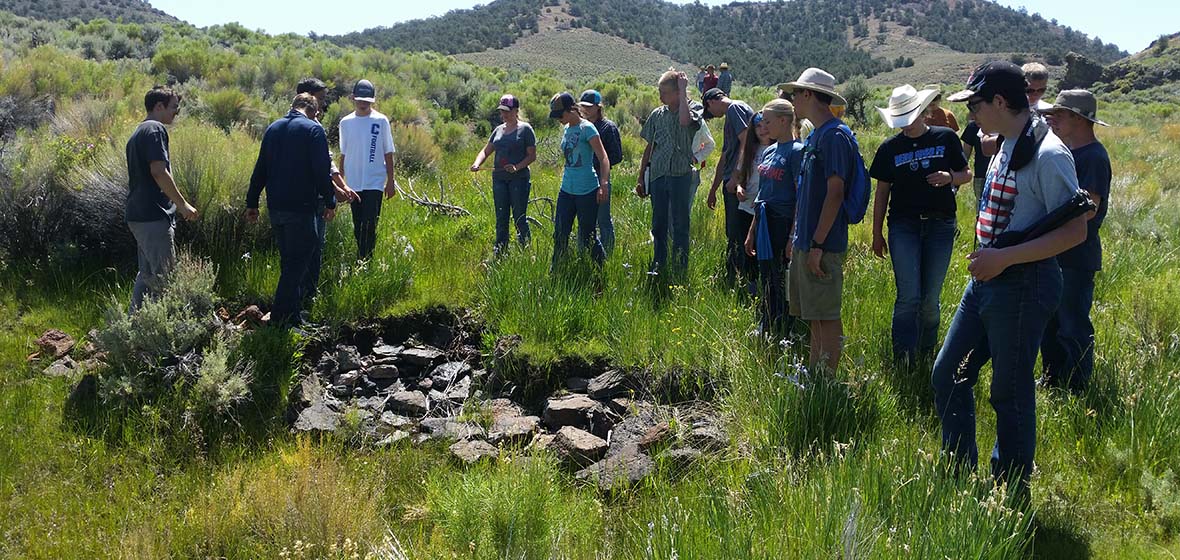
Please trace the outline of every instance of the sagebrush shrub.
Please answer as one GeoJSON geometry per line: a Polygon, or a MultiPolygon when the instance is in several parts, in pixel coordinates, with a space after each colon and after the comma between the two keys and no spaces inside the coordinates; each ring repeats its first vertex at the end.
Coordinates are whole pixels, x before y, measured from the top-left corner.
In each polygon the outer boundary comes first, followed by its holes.
{"type": "Polygon", "coordinates": [[[442,152],[427,129],[416,125],[395,125],[393,127],[393,134],[397,151],[395,160],[397,167],[412,175],[418,174],[435,169],[442,156],[442,152]]]}

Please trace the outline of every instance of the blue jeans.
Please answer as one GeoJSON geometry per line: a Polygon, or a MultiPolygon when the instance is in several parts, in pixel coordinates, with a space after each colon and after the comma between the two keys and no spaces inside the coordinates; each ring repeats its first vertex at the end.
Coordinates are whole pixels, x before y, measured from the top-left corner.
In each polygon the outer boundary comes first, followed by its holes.
{"type": "Polygon", "coordinates": [[[740,272],[744,275],[746,280],[752,280],[757,276],[758,264],[755,259],[747,258],[744,246],[753,219],[753,215],[744,211],[739,208],[740,202],[735,193],[730,193],[722,187],[725,216],[725,229],[727,241],[726,268],[726,280],[732,283],[740,272]]]}
{"type": "Polygon", "coordinates": [[[681,176],[663,176],[652,181],[648,188],[651,198],[653,207],[651,232],[653,237],[654,253],[652,268],[657,270],[664,267],[668,260],[668,239],[670,231],[672,249],[677,267],[681,270],[686,270],[688,265],[690,213],[692,204],[691,173],[681,176]]]}
{"type": "Polygon", "coordinates": [[[272,229],[280,256],[280,276],[274,297],[274,302],[271,313],[271,323],[281,326],[298,323],[306,278],[312,258],[312,253],[318,242],[318,234],[315,214],[308,212],[296,212],[271,210],[269,213],[272,229]]]}
{"type": "Polygon", "coordinates": [[[978,461],[974,391],[981,367],[990,359],[993,371],[990,402],[997,416],[997,436],[991,459],[992,473],[995,478],[1009,480],[1019,476],[1019,489],[1025,489],[1033,466],[1036,443],[1035,386],[1033,371],[1044,328],[1060,303],[1062,287],[1061,272],[1054,258],[1010,267],[999,276],[987,282],[969,281],[934,365],[932,379],[936,410],[942,425],[942,448],[954,453],[955,461],[974,470],[978,461]]]}
{"type": "Polygon", "coordinates": [[[498,251],[506,249],[509,241],[509,222],[510,216],[515,226],[518,242],[522,245],[527,244],[531,237],[530,228],[527,219],[527,210],[531,189],[531,178],[518,178],[520,179],[493,180],[492,189],[496,221],[495,240],[494,248],[498,251]]]}
{"type": "Polygon", "coordinates": [[[894,359],[911,360],[921,355],[933,354],[937,341],[940,318],[940,295],[951,257],[956,230],[956,223],[953,217],[941,218],[895,217],[888,221],[888,242],[894,272],[897,297],[895,302],[892,321],[892,346],[894,359]]]}
{"type": "Polygon", "coordinates": [[[305,277],[301,295],[304,303],[308,304],[318,291],[318,284],[322,266],[323,250],[326,239],[327,220],[323,216],[324,209],[322,207],[315,216],[315,222],[317,241],[313,246],[307,272],[305,277]]]}
{"type": "Polygon", "coordinates": [[[1043,379],[1050,386],[1066,387],[1075,392],[1085,391],[1092,373],[1094,361],[1094,329],[1090,316],[1094,293],[1094,272],[1071,268],[1062,268],[1063,287],[1061,304],[1056,313],[1050,320],[1045,330],[1041,348],[1043,379]]]}
{"type": "Polygon", "coordinates": [[[613,189],[608,185],[607,196],[606,200],[603,204],[599,205],[597,222],[599,233],[599,238],[606,253],[612,252],[614,247],[615,237],[614,227],[611,212],[611,192],[613,189]]]}
{"type": "Polygon", "coordinates": [[[558,196],[555,214],[553,266],[557,265],[566,252],[574,219],[578,220],[578,246],[580,250],[589,249],[594,262],[601,266],[606,258],[601,244],[595,234],[598,215],[598,205],[595,191],[580,196],[561,191],[558,196]]]}

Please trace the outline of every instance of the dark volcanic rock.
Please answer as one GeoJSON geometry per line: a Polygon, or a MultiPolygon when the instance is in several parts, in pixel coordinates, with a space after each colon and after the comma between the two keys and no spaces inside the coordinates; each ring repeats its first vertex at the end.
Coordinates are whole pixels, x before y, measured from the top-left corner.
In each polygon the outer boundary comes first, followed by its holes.
{"type": "Polygon", "coordinates": [[[335,359],[338,365],[338,372],[346,372],[355,371],[363,368],[364,364],[355,346],[348,346],[342,345],[337,348],[335,359]]]}
{"type": "Polygon", "coordinates": [[[391,410],[415,417],[424,416],[428,411],[429,407],[429,403],[426,396],[419,392],[415,391],[401,391],[391,395],[389,403],[387,405],[391,410]]]}
{"type": "Polygon", "coordinates": [[[46,331],[37,339],[36,344],[40,352],[42,357],[52,360],[56,360],[65,356],[74,348],[76,342],[71,336],[64,332],[56,329],[51,329],[46,331]]]}
{"type": "Polygon", "coordinates": [[[62,377],[70,375],[77,371],[79,368],[78,364],[68,355],[64,355],[45,368],[42,373],[47,376],[54,377],[62,377]]]}
{"type": "Polygon", "coordinates": [[[574,476],[581,480],[595,480],[600,490],[605,492],[614,489],[636,485],[655,470],[655,464],[653,460],[639,449],[637,445],[629,445],[618,452],[611,455],[579,472],[574,476]]]}
{"type": "Polygon", "coordinates": [[[443,358],[444,353],[437,349],[425,346],[420,346],[403,350],[398,356],[400,360],[406,363],[422,367],[427,367],[431,366],[439,360],[443,358]]]}
{"type": "Polygon", "coordinates": [[[568,390],[573,393],[585,394],[588,390],[588,386],[590,382],[588,379],[581,377],[570,377],[566,379],[565,384],[568,390]]]}
{"type": "Polygon", "coordinates": [[[607,442],[591,433],[572,426],[565,426],[558,431],[549,447],[566,463],[578,467],[585,467],[597,461],[607,449],[607,442]]]}
{"type": "Polygon", "coordinates": [[[294,426],[295,431],[314,432],[333,432],[339,428],[342,414],[334,411],[322,402],[318,402],[300,412],[294,426]]]}
{"type": "Polygon", "coordinates": [[[380,363],[371,366],[363,372],[373,380],[382,379],[393,379],[399,377],[399,370],[397,365],[380,363]]]}
{"type": "Polygon", "coordinates": [[[625,394],[629,392],[627,385],[627,377],[621,370],[613,369],[599,375],[590,380],[587,386],[587,392],[589,396],[595,399],[607,399],[625,394]]]}
{"type": "Polygon", "coordinates": [[[597,402],[584,395],[572,395],[565,397],[549,399],[543,413],[544,422],[551,429],[557,430],[565,426],[572,426],[594,431],[595,425],[602,425],[605,419],[602,406],[597,402]]]}
{"type": "Polygon", "coordinates": [[[446,386],[470,374],[472,370],[471,366],[464,362],[447,362],[437,367],[431,372],[429,376],[433,381],[435,385],[446,386]]]}

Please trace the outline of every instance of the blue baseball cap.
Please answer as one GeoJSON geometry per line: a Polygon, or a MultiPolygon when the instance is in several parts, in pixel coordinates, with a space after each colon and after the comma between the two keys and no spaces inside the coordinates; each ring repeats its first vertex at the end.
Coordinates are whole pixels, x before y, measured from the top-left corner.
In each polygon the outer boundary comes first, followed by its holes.
{"type": "Polygon", "coordinates": [[[373,85],[370,81],[362,79],[355,84],[352,92],[353,96],[356,101],[362,101],[371,103],[375,102],[375,89],[373,85]]]}
{"type": "Polygon", "coordinates": [[[578,104],[584,106],[598,106],[602,104],[603,98],[601,94],[596,90],[590,89],[583,92],[582,93],[578,104]]]}

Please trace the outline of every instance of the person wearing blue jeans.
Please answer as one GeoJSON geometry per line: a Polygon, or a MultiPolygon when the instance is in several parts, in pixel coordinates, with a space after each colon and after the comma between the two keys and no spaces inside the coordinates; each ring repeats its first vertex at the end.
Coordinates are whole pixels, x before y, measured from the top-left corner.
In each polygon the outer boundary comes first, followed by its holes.
{"type": "Polygon", "coordinates": [[[939,309],[940,294],[949,264],[956,232],[956,186],[972,181],[972,175],[958,136],[949,128],[925,124],[929,106],[939,93],[937,89],[919,91],[907,84],[893,90],[887,108],[877,108],[886,124],[901,131],[879,145],[869,173],[877,182],[874,210],[873,249],[876,255],[883,258],[886,252],[891,254],[896,288],[892,325],[892,350],[897,363],[908,365],[923,357],[932,355],[937,343],[940,314],[939,309]],[[888,209],[888,243],[882,231],[888,209]]]}
{"type": "Polygon", "coordinates": [[[1055,135],[1049,134],[1045,122],[1032,116],[1025,92],[1027,84],[1020,68],[1007,61],[986,62],[973,72],[965,90],[949,97],[952,102],[964,101],[984,133],[1002,135],[1004,140],[988,168],[981,207],[976,220],[976,240],[980,248],[968,254],[970,278],[931,373],[936,411],[942,425],[942,446],[959,469],[975,469],[978,460],[974,392],[980,369],[990,358],[993,372],[989,401],[996,413],[996,439],[991,462],[993,478],[1010,485],[1020,502],[1028,499],[1028,482],[1034,466],[1036,427],[1034,368],[1043,330],[1060,303],[1063,279],[1055,256],[1085,240],[1086,216],[1082,215],[1035,238],[1020,237],[1079,192],[1070,151],[1055,135]]]}
{"type": "MultiPolygon", "coordinates": [[[[580,95],[579,104],[583,117],[593,123],[599,134],[611,168],[622,162],[623,155],[620,133],[616,124],[604,116],[602,103],[604,98],[597,90],[586,90],[580,95]]],[[[609,253],[613,250],[615,239],[614,225],[611,213],[611,186],[608,184],[606,200],[599,204],[597,222],[599,233],[599,238],[605,252],[609,253]]],[[[599,169],[599,162],[595,156],[593,164],[595,169],[599,169]]]]}
{"type": "Polygon", "coordinates": [[[578,221],[580,250],[590,250],[592,259],[600,268],[605,260],[604,251],[595,234],[598,217],[598,205],[605,201],[609,187],[610,166],[601,138],[595,126],[583,118],[572,95],[566,91],[552,97],[550,104],[550,118],[559,119],[564,126],[561,145],[565,163],[562,175],[561,187],[556,206],[554,221],[554,246],[552,264],[554,271],[565,254],[574,219],[578,221]],[[597,170],[591,165],[594,160],[598,162],[597,170]]]}
{"type": "Polygon", "coordinates": [[[486,145],[477,155],[471,167],[471,172],[478,172],[487,158],[495,154],[492,176],[492,190],[496,222],[494,251],[498,254],[507,249],[509,240],[509,226],[510,216],[515,226],[518,241],[522,246],[527,244],[531,237],[527,216],[527,210],[531,189],[531,178],[529,166],[536,158],[536,137],[531,125],[519,119],[520,100],[510,94],[504,94],[499,101],[498,110],[502,123],[494,129],[486,145]]]}
{"type": "Polygon", "coordinates": [[[324,220],[334,219],[336,203],[327,138],[322,126],[313,119],[318,109],[318,101],[309,92],[296,95],[289,113],[269,126],[263,137],[259,154],[246,195],[246,220],[254,224],[259,218],[259,200],[263,189],[267,194],[267,206],[273,231],[280,256],[280,276],[271,313],[271,324],[287,327],[299,324],[309,267],[314,251],[319,245],[318,215],[321,207],[324,220]]]}
{"type": "Polygon", "coordinates": [[[1064,282],[1062,305],[1047,327],[1042,342],[1042,380],[1045,385],[1066,388],[1079,394],[1087,388],[1094,367],[1095,331],[1089,315],[1094,299],[1094,281],[1096,272],[1102,269],[1102,253],[1100,229],[1107,213],[1112,173],[1109,155],[1094,133],[1095,125],[1108,126],[1096,117],[1097,101],[1093,94],[1085,90],[1067,90],[1061,92],[1051,109],[1044,110],[1049,126],[1070,149],[1081,188],[1087,191],[1097,207],[1095,214],[1087,223],[1087,238],[1082,244],[1058,256],[1064,282]]]}
{"type": "Polygon", "coordinates": [[[687,270],[690,238],[689,233],[689,218],[692,204],[691,175],[673,176],[666,175],[652,181],[649,187],[652,204],[652,223],[651,230],[654,248],[653,269],[661,269],[668,263],[669,241],[670,236],[674,264],[681,270],[687,270]]]}
{"type": "Polygon", "coordinates": [[[635,192],[641,198],[652,195],[652,231],[654,252],[651,268],[651,272],[661,272],[668,263],[668,237],[671,232],[673,258],[678,272],[684,272],[688,266],[690,213],[694,188],[694,137],[703,125],[701,115],[687,95],[688,77],[684,73],[671,70],[662,74],[658,82],[658,91],[662,105],[654,109],[642,126],[641,136],[647,143],[640,166],[635,192]]]}

